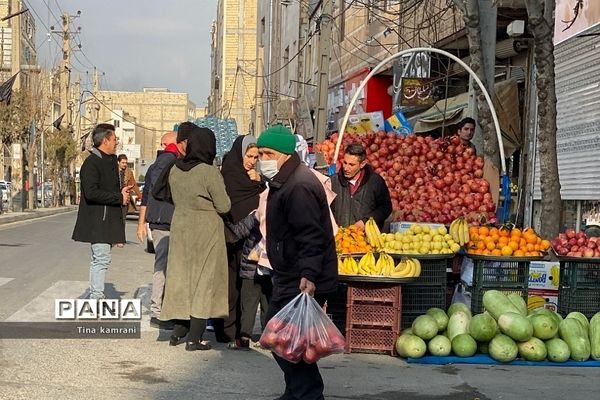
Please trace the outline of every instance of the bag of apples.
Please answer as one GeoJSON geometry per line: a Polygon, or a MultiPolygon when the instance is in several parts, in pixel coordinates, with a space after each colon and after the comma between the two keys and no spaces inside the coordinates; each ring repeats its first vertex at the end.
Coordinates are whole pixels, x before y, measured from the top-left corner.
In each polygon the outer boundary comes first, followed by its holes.
{"type": "Polygon", "coordinates": [[[303,360],[307,363],[315,363],[321,358],[336,353],[343,353],[345,346],[345,339],[314,298],[306,293],[301,293],[269,320],[260,339],[261,348],[269,349],[279,356],[294,364],[303,360]]]}

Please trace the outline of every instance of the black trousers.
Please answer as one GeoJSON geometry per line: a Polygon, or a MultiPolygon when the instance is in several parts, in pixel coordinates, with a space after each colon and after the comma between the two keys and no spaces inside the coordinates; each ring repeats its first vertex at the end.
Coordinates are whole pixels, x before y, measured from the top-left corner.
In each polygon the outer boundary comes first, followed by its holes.
{"type": "Polygon", "coordinates": [[[227,318],[214,320],[214,328],[216,337],[219,342],[229,342],[233,341],[239,337],[240,329],[240,311],[239,296],[241,281],[239,277],[239,272],[243,241],[239,241],[233,244],[227,244],[228,266],[228,291],[229,313],[227,318]]]}
{"type": "Polygon", "coordinates": [[[240,304],[241,317],[240,320],[240,337],[251,338],[255,322],[255,319],[258,305],[260,304],[261,314],[261,321],[262,329],[264,329],[266,322],[266,315],[272,291],[272,287],[271,276],[265,275],[256,275],[254,279],[241,279],[240,304]]]}
{"type": "MultiPolygon", "coordinates": [[[[324,383],[316,363],[310,364],[301,361],[296,364],[290,362],[280,357],[273,353],[275,359],[280,368],[283,372],[286,386],[282,399],[289,400],[323,400],[324,383]]],[[[278,312],[296,296],[278,300],[271,300],[267,317],[267,322],[278,312]]],[[[327,295],[322,295],[316,294],[315,299],[322,307],[327,299],[327,295]]]]}

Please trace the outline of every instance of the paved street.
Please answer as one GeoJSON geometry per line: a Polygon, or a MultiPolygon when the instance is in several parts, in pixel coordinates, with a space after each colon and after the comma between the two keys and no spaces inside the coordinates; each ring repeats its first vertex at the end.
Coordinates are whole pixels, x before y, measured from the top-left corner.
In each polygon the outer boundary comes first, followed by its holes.
{"type": "MultiPolygon", "coordinates": [[[[129,340],[32,340],[22,339],[0,340],[0,399],[213,399],[217,400],[272,399],[280,395],[283,388],[281,374],[269,353],[255,349],[249,352],[238,352],[225,349],[223,345],[214,344],[215,349],[207,352],[186,352],[182,346],[174,348],[167,346],[168,334],[149,328],[146,314],[142,327],[142,338],[129,340]]],[[[442,366],[408,365],[402,359],[385,356],[352,354],[332,356],[320,363],[326,384],[326,399],[413,399],[418,400],[465,399],[529,399],[594,398],[599,389],[597,368],[559,368],[492,366],[442,366]]],[[[71,242],[70,237],[76,214],[71,213],[0,226],[0,320],[29,321],[53,320],[54,298],[71,298],[84,296],[87,288],[89,250],[87,245],[71,242]]],[[[152,271],[152,256],[144,252],[144,247],[134,241],[135,219],[127,224],[128,244],[122,249],[114,249],[113,263],[107,275],[108,297],[130,298],[147,294],[152,271]]]]}

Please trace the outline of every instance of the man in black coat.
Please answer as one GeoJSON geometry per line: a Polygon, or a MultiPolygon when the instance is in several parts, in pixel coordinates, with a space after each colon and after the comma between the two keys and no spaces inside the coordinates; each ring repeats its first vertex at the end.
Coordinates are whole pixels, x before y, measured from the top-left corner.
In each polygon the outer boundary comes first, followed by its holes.
{"type": "Polygon", "coordinates": [[[92,139],[94,146],[80,169],[81,191],[81,197],[76,224],[71,238],[76,241],[90,243],[92,255],[90,267],[90,299],[104,299],[104,289],[105,275],[111,261],[111,247],[115,244],[125,242],[125,236],[124,221],[121,206],[128,204],[130,185],[120,189],[117,160],[115,155],[118,141],[115,132],[115,127],[110,124],[98,124],[92,133],[92,139]]]}
{"type": "MultiPolygon", "coordinates": [[[[301,161],[295,151],[295,137],[286,127],[278,125],[262,133],[257,142],[259,149],[259,167],[261,174],[269,181],[269,191],[266,210],[266,240],[267,254],[273,270],[273,290],[267,318],[271,318],[301,292],[306,292],[312,296],[322,305],[329,294],[337,288],[337,262],[333,231],[331,225],[329,208],[323,186],[311,171],[301,161]]],[[[275,355],[273,356],[284,373],[286,385],[285,394],[279,399],[314,400],[323,399],[323,381],[316,363],[310,364],[300,361],[297,365],[275,355]]]]}
{"type": "Polygon", "coordinates": [[[161,137],[161,149],[157,153],[156,161],[148,168],[145,178],[137,232],[138,239],[143,243],[146,236],[146,223],[148,223],[152,236],[155,252],[154,271],[153,275],[151,301],[151,313],[150,326],[157,328],[171,329],[173,325],[159,320],[164,292],[169,246],[170,228],[175,207],[172,203],[156,199],[152,194],[154,186],[162,172],[175,162],[180,152],[181,143],[177,144],[177,134],[173,132],[168,132],[161,137]]]}
{"type": "Polygon", "coordinates": [[[392,212],[392,205],[389,191],[384,180],[367,163],[365,150],[361,144],[351,144],[346,147],[341,171],[331,177],[332,189],[337,195],[332,204],[332,210],[338,226],[346,227],[354,224],[363,229],[364,225],[371,216],[382,230],[384,222],[392,212]]]}

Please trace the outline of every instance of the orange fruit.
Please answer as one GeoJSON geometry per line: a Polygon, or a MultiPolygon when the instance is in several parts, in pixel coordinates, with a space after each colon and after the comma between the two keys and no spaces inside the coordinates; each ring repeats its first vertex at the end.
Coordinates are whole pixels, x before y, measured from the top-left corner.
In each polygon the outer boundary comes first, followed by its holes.
{"type": "Polygon", "coordinates": [[[506,236],[500,236],[498,243],[502,245],[507,245],[509,242],[509,238],[506,236]]]}
{"type": "Polygon", "coordinates": [[[539,252],[540,250],[540,245],[536,244],[534,246],[534,251],[539,252]]]}
{"type": "Polygon", "coordinates": [[[483,250],[479,249],[477,249],[473,251],[474,254],[478,254],[479,255],[483,254],[483,250]]]}
{"type": "Polygon", "coordinates": [[[521,257],[525,256],[525,252],[519,249],[520,250],[515,250],[513,254],[513,256],[517,257],[521,257]]]}
{"type": "Polygon", "coordinates": [[[527,245],[527,241],[523,238],[519,239],[519,247],[523,248],[524,247],[527,245]]]}
{"type": "Polygon", "coordinates": [[[516,228],[513,228],[510,233],[511,236],[521,237],[522,233],[521,233],[520,229],[516,228]]]}
{"type": "Polygon", "coordinates": [[[487,236],[489,233],[489,229],[485,226],[483,226],[479,228],[479,235],[482,236],[487,236]]]}
{"type": "Polygon", "coordinates": [[[486,244],[486,249],[490,251],[495,249],[496,247],[495,243],[490,241],[489,240],[486,244]]]}
{"type": "Polygon", "coordinates": [[[478,234],[479,232],[479,231],[478,227],[472,226],[470,227],[469,228],[469,233],[471,237],[472,237],[478,234]]]}
{"type": "Polygon", "coordinates": [[[496,256],[502,256],[502,251],[498,249],[495,249],[491,251],[491,255],[496,256]]]}
{"type": "Polygon", "coordinates": [[[527,234],[526,233],[525,238],[528,244],[536,244],[537,242],[537,237],[535,235],[527,234]]]}
{"type": "Polygon", "coordinates": [[[499,231],[499,235],[502,237],[510,237],[511,235],[511,231],[509,229],[502,227],[499,231]]]}
{"type": "Polygon", "coordinates": [[[484,250],[483,250],[481,254],[484,255],[491,255],[491,251],[487,249],[486,249],[484,250]]]}
{"type": "Polygon", "coordinates": [[[493,227],[489,229],[489,234],[490,236],[499,235],[499,230],[495,227],[493,227]]]}
{"type": "Polygon", "coordinates": [[[551,246],[551,245],[550,241],[546,240],[542,240],[540,244],[540,246],[541,250],[545,251],[549,249],[551,246]]]}
{"type": "Polygon", "coordinates": [[[503,246],[501,250],[501,254],[504,256],[511,256],[513,253],[513,248],[509,246],[503,246]]]}
{"type": "Polygon", "coordinates": [[[483,241],[478,241],[476,247],[477,245],[477,249],[482,250],[484,250],[486,247],[486,243],[483,241]]]}
{"type": "Polygon", "coordinates": [[[526,246],[527,252],[531,252],[535,250],[535,248],[533,244],[529,243],[526,246]]]}
{"type": "Polygon", "coordinates": [[[500,238],[498,234],[497,233],[489,236],[491,237],[491,238],[494,243],[498,243],[499,239],[500,238]]]}
{"type": "Polygon", "coordinates": [[[470,238],[472,241],[476,241],[480,239],[480,235],[479,237],[478,233],[473,233],[475,234],[470,234],[470,238]]]}

